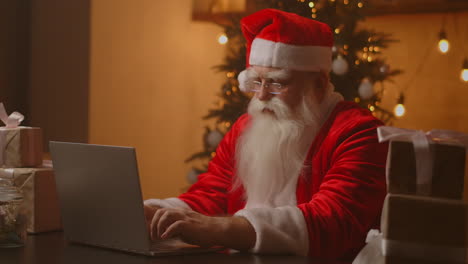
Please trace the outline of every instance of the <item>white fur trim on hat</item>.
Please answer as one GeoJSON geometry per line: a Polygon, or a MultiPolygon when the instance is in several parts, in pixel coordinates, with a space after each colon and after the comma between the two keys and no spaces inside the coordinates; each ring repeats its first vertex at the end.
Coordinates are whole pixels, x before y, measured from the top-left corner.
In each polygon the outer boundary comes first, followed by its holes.
{"type": "Polygon", "coordinates": [[[249,79],[247,75],[247,69],[242,71],[238,74],[239,89],[244,92],[248,92],[248,79],[249,79]]]}
{"type": "Polygon", "coordinates": [[[259,38],[255,38],[252,43],[249,60],[249,65],[254,65],[287,69],[302,71],[318,71],[323,70],[326,72],[330,72],[332,61],[332,51],[330,47],[324,46],[302,46],[287,44],[279,42],[275,42],[259,38]]]}

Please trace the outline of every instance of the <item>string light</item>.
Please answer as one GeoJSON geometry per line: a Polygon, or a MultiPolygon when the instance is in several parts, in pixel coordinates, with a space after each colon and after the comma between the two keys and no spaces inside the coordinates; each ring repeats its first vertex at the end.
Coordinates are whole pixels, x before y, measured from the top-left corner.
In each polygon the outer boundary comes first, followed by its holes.
{"type": "Polygon", "coordinates": [[[315,5],[314,2],[309,2],[309,6],[310,8],[314,8],[315,5]]]}
{"type": "Polygon", "coordinates": [[[359,2],[358,5],[359,8],[362,8],[363,7],[363,3],[361,2],[359,2]]]}
{"type": "Polygon", "coordinates": [[[404,95],[402,94],[401,93],[398,99],[397,104],[394,109],[394,112],[395,116],[400,117],[401,117],[405,114],[406,110],[404,106],[404,95]]]}
{"type": "Polygon", "coordinates": [[[447,35],[445,31],[443,30],[441,30],[439,34],[439,40],[438,45],[439,51],[443,54],[447,53],[449,49],[450,45],[447,39],[447,35]]]}
{"type": "Polygon", "coordinates": [[[349,4],[349,0],[345,0],[342,2],[346,5],[349,4]]]}
{"type": "Polygon", "coordinates": [[[369,108],[370,111],[373,112],[375,111],[375,107],[372,105],[370,105],[369,108]]]}
{"type": "Polygon", "coordinates": [[[317,15],[316,14],[312,14],[312,18],[315,18],[313,19],[317,18],[317,15]]]}
{"type": "Polygon", "coordinates": [[[334,32],[336,33],[334,34],[339,34],[340,33],[340,29],[338,28],[336,28],[334,32]]]}
{"type": "Polygon", "coordinates": [[[219,33],[217,40],[218,38],[218,43],[222,45],[225,45],[228,41],[228,36],[227,38],[226,34],[222,33],[220,35],[219,33]]]}
{"type": "Polygon", "coordinates": [[[230,78],[234,77],[234,72],[227,72],[226,75],[229,79],[230,78]]]}
{"type": "Polygon", "coordinates": [[[463,80],[464,82],[468,82],[468,58],[465,58],[462,66],[461,76],[460,74],[461,80],[463,80]]]}

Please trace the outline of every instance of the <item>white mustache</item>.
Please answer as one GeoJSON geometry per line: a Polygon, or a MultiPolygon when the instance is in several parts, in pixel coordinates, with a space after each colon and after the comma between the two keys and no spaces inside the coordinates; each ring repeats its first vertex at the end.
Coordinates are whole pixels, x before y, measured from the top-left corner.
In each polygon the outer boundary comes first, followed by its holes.
{"type": "Polygon", "coordinates": [[[273,98],[270,100],[265,102],[258,99],[258,98],[254,97],[249,104],[248,113],[254,116],[261,114],[265,110],[269,110],[273,112],[278,119],[286,119],[291,117],[291,111],[289,107],[281,100],[277,98],[273,98]]]}

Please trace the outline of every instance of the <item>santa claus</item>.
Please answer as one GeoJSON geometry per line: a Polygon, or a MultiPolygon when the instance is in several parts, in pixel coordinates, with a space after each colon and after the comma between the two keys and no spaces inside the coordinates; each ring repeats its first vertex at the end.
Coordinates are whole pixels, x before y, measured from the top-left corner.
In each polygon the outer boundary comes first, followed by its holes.
{"type": "Polygon", "coordinates": [[[376,128],[382,124],[367,111],[350,102],[344,102],[341,96],[335,92],[328,76],[331,66],[333,35],[329,27],[322,23],[293,14],[267,8],[242,19],[242,29],[247,42],[247,52],[248,68],[239,74],[240,88],[254,94],[246,114],[240,117],[219,145],[206,173],[200,175],[198,181],[185,193],[176,198],[145,200],[145,211],[152,239],[167,238],[177,236],[190,243],[206,246],[217,245],[260,253],[288,253],[325,258],[352,259],[363,246],[369,229],[378,227],[383,200],[386,194],[385,177],[385,168],[387,145],[378,143],[376,128]]]}

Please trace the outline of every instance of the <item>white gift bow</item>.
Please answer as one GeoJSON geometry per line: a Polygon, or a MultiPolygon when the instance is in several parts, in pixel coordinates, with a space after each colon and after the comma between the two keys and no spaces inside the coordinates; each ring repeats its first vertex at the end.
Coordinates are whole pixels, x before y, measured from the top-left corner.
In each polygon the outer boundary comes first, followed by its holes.
{"type": "Polygon", "coordinates": [[[7,128],[14,128],[18,127],[23,120],[24,120],[24,116],[20,113],[15,111],[16,112],[14,112],[8,116],[3,104],[4,103],[0,103],[0,118],[7,128]]]}
{"type": "Polygon", "coordinates": [[[392,127],[386,126],[382,126],[377,128],[379,142],[389,141],[390,140],[410,140],[414,144],[416,167],[417,193],[427,195],[431,193],[433,162],[433,154],[431,151],[429,146],[430,142],[445,142],[466,147],[468,146],[468,135],[463,133],[449,130],[433,130],[426,133],[420,130],[414,130],[392,127]]]}
{"type": "MultiPolygon", "coordinates": [[[[8,116],[3,104],[4,103],[0,103],[0,119],[6,126],[6,128],[17,128],[24,119],[24,117],[21,113],[17,112],[14,112],[8,116]]],[[[0,167],[3,165],[4,161],[4,153],[6,145],[6,132],[0,130],[0,167]]]]}

